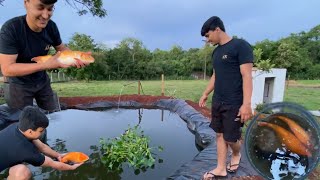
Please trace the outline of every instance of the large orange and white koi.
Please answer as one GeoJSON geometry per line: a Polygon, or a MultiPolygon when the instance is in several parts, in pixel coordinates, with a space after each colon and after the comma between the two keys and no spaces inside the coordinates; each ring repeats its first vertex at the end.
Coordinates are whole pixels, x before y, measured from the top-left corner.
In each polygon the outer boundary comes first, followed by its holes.
{"type": "MultiPolygon", "coordinates": [[[[58,61],[63,64],[70,65],[77,63],[75,59],[78,59],[85,64],[89,64],[94,62],[94,58],[92,57],[90,53],[83,52],[79,51],[75,51],[65,50],[67,51],[62,51],[58,57],[58,61]]],[[[32,61],[34,61],[38,63],[43,63],[45,62],[53,56],[51,55],[47,55],[43,56],[39,56],[32,58],[32,61]]]]}
{"type": "Polygon", "coordinates": [[[263,122],[259,122],[258,125],[268,127],[272,129],[276,132],[278,138],[287,148],[289,150],[294,153],[301,155],[305,155],[309,157],[313,156],[312,155],[308,148],[306,148],[304,144],[299,141],[295,135],[280,126],[271,123],[263,122]]]}
{"type": "Polygon", "coordinates": [[[302,143],[307,147],[309,148],[313,148],[312,147],[310,140],[310,137],[308,133],[298,124],[289,118],[282,116],[278,115],[280,116],[275,116],[279,119],[283,121],[288,124],[289,127],[294,134],[300,141],[302,143]]]}

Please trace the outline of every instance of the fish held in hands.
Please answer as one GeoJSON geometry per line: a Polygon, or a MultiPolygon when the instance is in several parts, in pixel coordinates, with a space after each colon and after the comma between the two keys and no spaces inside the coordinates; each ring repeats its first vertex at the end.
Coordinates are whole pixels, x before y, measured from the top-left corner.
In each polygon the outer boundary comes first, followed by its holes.
{"type": "Polygon", "coordinates": [[[300,141],[302,143],[307,147],[312,149],[312,146],[310,141],[310,137],[306,131],[298,124],[291,119],[284,116],[275,116],[279,119],[283,121],[288,124],[289,127],[294,134],[300,141]]]}
{"type": "Polygon", "coordinates": [[[313,156],[312,155],[310,151],[305,146],[305,145],[300,142],[295,135],[283,128],[277,125],[271,123],[263,122],[259,122],[258,125],[268,127],[274,130],[276,133],[279,139],[287,148],[289,150],[294,153],[301,155],[305,155],[309,157],[313,156]]]}
{"type": "MultiPolygon", "coordinates": [[[[60,53],[57,59],[60,63],[67,65],[72,65],[76,63],[76,59],[79,59],[82,63],[87,64],[93,63],[94,61],[94,60],[93,56],[89,53],[78,51],[71,51],[68,50],[60,52],[60,53]]],[[[32,61],[34,61],[38,63],[44,63],[52,57],[52,55],[46,55],[44,56],[39,56],[32,58],[32,61]]]]}
{"type": "Polygon", "coordinates": [[[61,158],[60,162],[67,163],[65,162],[81,163],[86,161],[90,158],[87,155],[81,152],[70,152],[68,153],[61,158]]]}

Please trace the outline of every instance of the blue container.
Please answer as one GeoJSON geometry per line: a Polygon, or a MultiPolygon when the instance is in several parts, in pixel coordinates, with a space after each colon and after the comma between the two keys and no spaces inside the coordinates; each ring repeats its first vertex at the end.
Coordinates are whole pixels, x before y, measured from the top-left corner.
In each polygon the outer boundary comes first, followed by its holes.
{"type": "Polygon", "coordinates": [[[318,166],[320,153],[319,147],[320,143],[320,128],[319,124],[313,115],[300,105],[284,102],[282,103],[274,103],[265,105],[263,110],[256,115],[250,123],[246,131],[245,140],[245,144],[246,154],[253,168],[263,177],[269,179],[305,179],[312,170],[318,166]],[[294,132],[295,127],[280,119],[284,117],[295,123],[303,129],[303,133],[306,133],[310,143],[302,142],[303,137],[296,132],[294,132]],[[296,151],[296,149],[292,148],[292,144],[299,145],[295,147],[310,155],[302,155],[301,151],[296,151]],[[291,134],[284,137],[281,136],[281,132],[288,132],[291,134]],[[261,126],[266,123],[271,124],[272,127],[276,127],[275,129],[268,126],[261,126]]]}

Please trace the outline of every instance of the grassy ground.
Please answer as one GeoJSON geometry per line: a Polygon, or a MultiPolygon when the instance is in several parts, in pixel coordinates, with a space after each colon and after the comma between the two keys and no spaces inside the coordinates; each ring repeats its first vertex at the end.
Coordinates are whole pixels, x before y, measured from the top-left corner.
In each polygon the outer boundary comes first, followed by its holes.
{"type": "MultiPolygon", "coordinates": [[[[120,93],[125,94],[138,94],[138,83],[133,81],[92,81],[88,83],[82,82],[52,83],[52,87],[58,94],[58,96],[102,96],[119,95],[120,93]]],[[[208,82],[209,81],[197,80],[172,80],[170,81],[165,81],[165,95],[169,96],[173,96],[178,98],[191,100],[197,103],[203,92],[208,82]]],[[[285,92],[285,96],[284,100],[287,101],[298,103],[310,110],[316,110],[320,109],[320,88],[298,87],[289,85],[285,92]]],[[[152,95],[161,95],[161,81],[141,81],[142,86],[142,90],[141,94],[152,95]]],[[[208,100],[208,107],[210,107],[211,101],[211,95],[208,100]]],[[[313,84],[306,81],[301,81],[301,84],[307,83],[308,84],[313,84]]],[[[320,81],[311,81],[315,84],[320,83],[320,81]]]]}
{"type": "MultiPolygon", "coordinates": [[[[70,82],[52,83],[53,90],[57,92],[59,97],[68,96],[106,96],[124,94],[138,94],[138,85],[137,81],[93,81],[89,82],[73,81],[70,82]]],[[[320,80],[303,80],[301,81],[291,81],[287,87],[285,91],[285,96],[283,100],[297,103],[305,107],[310,110],[320,110],[320,80]],[[312,85],[312,87],[308,86],[312,85]]],[[[207,85],[208,81],[200,80],[171,80],[169,81],[165,81],[165,95],[183,99],[190,100],[197,102],[201,96],[203,91],[207,85]]],[[[141,94],[152,95],[161,95],[161,81],[141,81],[142,87],[141,94]]],[[[208,99],[208,102],[207,106],[210,107],[211,103],[211,95],[208,99]]],[[[4,103],[3,98],[0,98],[0,104],[4,103]]]]}

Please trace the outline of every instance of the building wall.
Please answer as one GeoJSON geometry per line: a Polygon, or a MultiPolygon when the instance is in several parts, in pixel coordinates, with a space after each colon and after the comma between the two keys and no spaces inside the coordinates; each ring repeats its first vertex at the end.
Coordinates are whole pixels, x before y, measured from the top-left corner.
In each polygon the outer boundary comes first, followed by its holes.
{"type": "Polygon", "coordinates": [[[283,69],[273,68],[270,73],[264,72],[260,70],[255,70],[252,72],[253,80],[253,85],[252,104],[252,108],[254,108],[259,104],[263,103],[282,102],[284,98],[285,85],[286,75],[286,69],[283,69]],[[266,86],[266,79],[270,82],[269,91],[269,95],[268,99],[267,97],[264,98],[266,86]]]}

